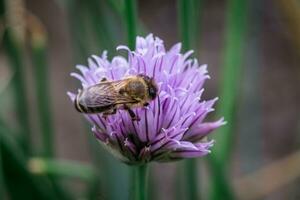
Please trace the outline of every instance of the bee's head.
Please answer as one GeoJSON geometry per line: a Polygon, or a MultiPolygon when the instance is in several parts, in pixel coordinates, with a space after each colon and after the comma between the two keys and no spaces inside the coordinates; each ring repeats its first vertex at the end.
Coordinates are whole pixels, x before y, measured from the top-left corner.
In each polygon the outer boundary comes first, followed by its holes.
{"type": "Polygon", "coordinates": [[[148,88],[148,95],[151,100],[153,100],[157,97],[158,89],[156,84],[153,78],[150,78],[149,76],[141,74],[137,75],[142,78],[143,78],[143,79],[145,82],[148,88]]]}

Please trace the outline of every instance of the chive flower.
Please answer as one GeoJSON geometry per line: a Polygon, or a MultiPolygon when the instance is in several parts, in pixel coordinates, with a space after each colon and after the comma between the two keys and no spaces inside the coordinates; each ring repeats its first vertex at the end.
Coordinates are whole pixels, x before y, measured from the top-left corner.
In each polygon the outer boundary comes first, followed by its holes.
{"type": "MultiPolygon", "coordinates": [[[[207,141],[206,136],[215,129],[225,124],[223,118],[212,122],[204,122],[207,115],[214,110],[213,107],[218,98],[206,101],[201,98],[204,91],[203,86],[204,82],[211,77],[207,74],[207,65],[199,65],[197,59],[191,59],[190,56],[194,51],[189,51],[185,53],[181,53],[181,43],[176,44],[168,50],[166,50],[162,40],[150,34],[146,37],[136,37],[136,49],[132,51],[126,46],[118,46],[116,50],[125,50],[129,53],[127,59],[121,56],[114,56],[111,61],[108,60],[106,51],[99,57],[94,55],[88,59],[88,66],[77,65],[76,67],[81,73],[71,73],[71,75],[79,80],[82,85],[82,89],[99,83],[101,79],[105,78],[108,80],[119,80],[131,75],[143,74],[153,78],[158,87],[158,96],[145,107],[132,108],[139,120],[132,120],[127,111],[119,109],[116,114],[103,117],[102,114],[84,114],[85,118],[92,124],[92,131],[97,140],[107,149],[122,161],[128,164],[143,164],[152,161],[165,162],[187,158],[191,158],[203,156],[209,153],[214,141],[207,141]]],[[[68,92],[70,99],[74,102],[76,95],[75,93],[68,92]]]]}

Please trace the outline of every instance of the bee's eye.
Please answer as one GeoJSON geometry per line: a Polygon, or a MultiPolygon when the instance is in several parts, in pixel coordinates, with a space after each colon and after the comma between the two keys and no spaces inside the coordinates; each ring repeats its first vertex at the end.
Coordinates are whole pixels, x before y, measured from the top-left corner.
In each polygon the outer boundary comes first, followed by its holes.
{"type": "Polygon", "coordinates": [[[157,91],[156,88],[152,87],[150,87],[149,90],[149,95],[151,99],[155,99],[157,95],[157,91]]]}

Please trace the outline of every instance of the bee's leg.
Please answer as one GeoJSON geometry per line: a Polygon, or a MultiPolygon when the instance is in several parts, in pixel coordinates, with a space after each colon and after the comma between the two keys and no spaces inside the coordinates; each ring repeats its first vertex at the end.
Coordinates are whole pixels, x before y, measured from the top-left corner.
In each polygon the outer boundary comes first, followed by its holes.
{"type": "Polygon", "coordinates": [[[128,111],[129,114],[133,121],[140,121],[140,118],[137,116],[136,115],[130,108],[131,107],[128,107],[125,103],[124,105],[124,109],[128,111]]]}
{"type": "Polygon", "coordinates": [[[108,80],[106,79],[108,78],[104,77],[100,80],[100,82],[104,82],[108,80]]]}
{"type": "Polygon", "coordinates": [[[111,109],[111,110],[104,112],[103,111],[103,115],[107,115],[105,116],[110,115],[116,114],[117,109],[111,109]]]}
{"type": "Polygon", "coordinates": [[[118,109],[113,109],[111,114],[116,114],[117,110],[118,109]]]}
{"type": "Polygon", "coordinates": [[[107,116],[111,115],[116,114],[117,110],[118,109],[113,109],[111,110],[108,111],[104,112],[103,113],[102,115],[106,120],[107,116]]]}

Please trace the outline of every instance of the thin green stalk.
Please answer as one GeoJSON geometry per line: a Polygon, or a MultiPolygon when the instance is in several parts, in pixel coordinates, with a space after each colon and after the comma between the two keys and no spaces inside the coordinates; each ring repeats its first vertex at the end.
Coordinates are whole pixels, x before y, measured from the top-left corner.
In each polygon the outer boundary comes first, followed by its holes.
{"type": "Polygon", "coordinates": [[[191,9],[192,1],[190,0],[178,0],[178,15],[179,27],[179,31],[181,39],[183,46],[183,50],[187,51],[188,50],[190,49],[191,44],[191,40],[190,33],[192,29],[191,26],[191,21],[189,21],[193,18],[190,16],[191,12],[190,7],[191,9]]]}
{"type": "Polygon", "coordinates": [[[221,83],[221,89],[220,100],[218,108],[218,116],[224,116],[228,124],[219,129],[215,137],[219,141],[214,150],[213,155],[219,159],[220,159],[222,163],[226,163],[229,159],[231,151],[232,143],[234,134],[233,133],[236,102],[236,99],[238,95],[240,77],[243,63],[244,52],[244,48],[247,23],[246,24],[247,14],[247,0],[229,0],[228,4],[227,13],[227,28],[226,32],[224,54],[223,75],[223,79],[221,83]]]}
{"type": "Polygon", "coordinates": [[[109,5],[113,10],[113,11],[121,17],[122,15],[122,11],[124,7],[124,1],[116,0],[107,0],[107,1],[109,5]]]}
{"type": "Polygon", "coordinates": [[[46,48],[46,35],[41,24],[36,20],[38,19],[33,18],[31,22],[33,23],[29,24],[32,32],[31,44],[32,50],[32,58],[34,69],[35,86],[39,116],[39,122],[42,135],[43,152],[42,155],[46,157],[53,157],[54,155],[53,135],[52,116],[50,101],[49,82],[47,61],[46,48]]]}
{"type": "MultiPolygon", "coordinates": [[[[97,173],[99,180],[94,182],[96,185],[92,186],[92,185],[89,186],[89,190],[91,193],[87,196],[91,197],[93,194],[97,194],[96,198],[100,196],[98,195],[104,196],[112,200],[126,199],[131,195],[130,186],[131,182],[129,177],[130,167],[121,162],[113,157],[110,152],[100,146],[99,147],[99,143],[92,134],[89,134],[88,138],[90,149],[94,163],[97,167],[97,173]],[[97,187],[97,185],[102,187],[97,187]]],[[[86,124],[87,126],[87,131],[90,131],[90,125],[86,124]]]]}
{"type": "Polygon", "coordinates": [[[221,83],[221,90],[219,106],[217,107],[218,116],[224,116],[228,124],[225,126],[219,129],[215,135],[215,139],[217,143],[211,156],[210,163],[211,164],[212,176],[216,176],[212,185],[213,199],[225,198],[230,199],[232,198],[229,185],[231,183],[227,181],[223,181],[225,185],[220,185],[217,180],[222,178],[227,178],[226,176],[230,162],[230,157],[232,146],[232,141],[234,141],[234,123],[236,103],[236,99],[238,95],[240,77],[241,73],[244,49],[246,29],[247,25],[247,0],[229,0],[227,6],[226,30],[224,54],[223,74],[223,79],[221,83]],[[224,188],[228,190],[224,192],[224,188]]]}
{"type": "Polygon", "coordinates": [[[85,193],[85,196],[87,200],[98,200],[100,195],[103,195],[103,193],[100,188],[101,188],[101,177],[97,174],[95,174],[95,175],[91,181],[88,185],[85,193]]]}
{"type": "Polygon", "coordinates": [[[84,12],[83,8],[80,8],[79,2],[74,0],[75,1],[70,1],[67,5],[69,22],[70,30],[71,35],[70,36],[72,40],[72,46],[74,50],[74,57],[76,61],[77,62],[81,62],[86,61],[86,58],[91,55],[89,55],[89,51],[87,41],[87,27],[84,23],[84,12]],[[73,17],[76,16],[76,18],[73,17]]]}
{"type": "MultiPolygon", "coordinates": [[[[49,84],[48,73],[47,58],[46,53],[46,32],[43,26],[39,20],[33,15],[28,16],[28,28],[31,34],[31,46],[32,60],[34,68],[35,87],[37,99],[37,103],[39,118],[39,123],[42,135],[42,145],[43,147],[42,152],[42,156],[49,158],[54,157],[53,130],[50,100],[49,84]]],[[[62,188],[56,175],[47,174],[50,182],[60,198],[69,199],[66,189],[62,188]]]]}
{"type": "Polygon", "coordinates": [[[14,38],[11,30],[7,30],[4,36],[3,41],[6,52],[9,59],[11,68],[14,73],[13,81],[14,85],[14,91],[16,106],[18,120],[20,124],[21,134],[21,140],[24,150],[28,154],[30,151],[30,133],[29,114],[28,105],[27,94],[25,86],[24,67],[25,69],[24,62],[22,55],[22,50],[21,43],[14,38]]]}
{"type": "Polygon", "coordinates": [[[3,163],[1,153],[1,142],[0,144],[0,199],[5,199],[5,185],[3,173],[3,168],[2,170],[3,163]]]}
{"type": "MultiPolygon", "coordinates": [[[[137,7],[136,0],[125,0],[124,11],[125,22],[126,26],[127,34],[127,39],[128,45],[131,50],[135,50],[135,44],[137,32],[137,7]]],[[[139,174],[137,173],[142,173],[145,166],[137,166],[137,169],[133,169],[131,172],[130,176],[135,180],[130,183],[135,185],[133,185],[134,195],[134,199],[139,200],[140,197],[145,197],[140,193],[141,185],[139,185],[139,181],[141,181],[139,178],[139,174]]]]}
{"type": "MultiPolygon", "coordinates": [[[[192,40],[194,43],[195,39],[195,38],[191,37],[193,36],[193,31],[197,30],[197,28],[193,27],[198,23],[194,22],[197,21],[193,15],[194,13],[198,11],[192,10],[196,8],[192,6],[196,3],[190,0],[178,0],[178,13],[179,29],[181,40],[182,40],[183,48],[186,51],[190,49],[192,45],[192,40]]],[[[198,193],[199,186],[197,178],[198,177],[197,168],[197,163],[196,159],[190,159],[185,161],[184,166],[185,175],[186,179],[186,190],[187,198],[190,200],[199,199],[200,197],[198,193]]]]}
{"type": "Polygon", "coordinates": [[[175,200],[179,200],[186,199],[186,194],[185,190],[187,189],[186,186],[187,177],[186,179],[185,167],[183,166],[187,163],[184,161],[177,164],[177,171],[178,175],[176,175],[174,181],[173,186],[175,190],[174,196],[175,194],[175,200]]]}
{"type": "Polygon", "coordinates": [[[147,200],[148,198],[148,165],[146,164],[142,165],[139,165],[134,167],[134,195],[135,193],[134,198],[136,200],[147,200]]]}
{"type": "Polygon", "coordinates": [[[116,43],[116,36],[115,32],[120,32],[118,31],[112,31],[113,25],[113,16],[108,17],[106,13],[105,14],[105,9],[108,9],[105,1],[93,0],[90,1],[85,3],[88,11],[87,13],[88,21],[95,37],[97,44],[97,50],[101,47],[111,52],[115,49],[116,43]]]}
{"type": "MultiPolygon", "coordinates": [[[[1,151],[2,147],[0,142],[0,199],[5,199],[5,183],[3,169],[3,160],[1,155],[2,153],[1,151]]],[[[1,22],[5,21],[4,20],[5,9],[4,0],[0,0],[0,26],[2,25],[1,22]]],[[[3,126],[4,122],[3,123],[2,118],[0,118],[0,126],[3,126]]],[[[0,32],[0,39],[2,39],[2,35],[0,32]]]]}
{"type": "Polygon", "coordinates": [[[64,177],[77,178],[88,181],[92,181],[95,176],[95,170],[90,166],[89,165],[78,162],[64,160],[60,160],[41,158],[31,158],[28,163],[28,166],[31,172],[38,175],[52,175],[60,177],[64,177]]]}
{"type": "Polygon", "coordinates": [[[227,13],[227,27],[225,41],[224,56],[223,73],[223,79],[221,83],[221,89],[220,100],[219,105],[217,110],[219,116],[224,116],[228,124],[220,129],[219,130],[220,134],[216,134],[216,138],[218,139],[218,144],[215,149],[213,155],[217,156],[224,163],[229,159],[231,148],[231,141],[233,141],[233,121],[235,114],[236,99],[238,95],[239,84],[240,78],[243,62],[243,57],[245,40],[247,11],[247,0],[229,0],[228,4],[227,13]]]}
{"type": "MultiPolygon", "coordinates": [[[[77,57],[81,57],[80,62],[83,62],[89,55],[91,50],[91,46],[94,47],[93,44],[89,46],[91,39],[96,39],[96,49],[99,53],[99,47],[109,49],[113,49],[115,45],[114,42],[117,41],[114,36],[117,34],[110,34],[112,27],[108,20],[112,20],[106,15],[103,5],[107,2],[94,0],[90,3],[81,3],[77,1],[73,1],[68,4],[72,33],[73,43],[75,45],[75,50],[79,49],[77,57]],[[74,15],[79,16],[74,20],[74,15]],[[89,36],[95,36],[95,38],[91,37],[89,36]]],[[[108,197],[110,199],[117,199],[124,198],[124,196],[128,196],[128,170],[121,164],[113,159],[109,153],[101,148],[93,136],[89,134],[88,139],[90,145],[92,154],[94,159],[94,163],[100,170],[97,171],[97,178],[100,178],[89,184],[87,193],[89,199],[98,198],[103,195],[108,197]],[[116,176],[118,177],[118,181],[116,183],[116,176]],[[99,157],[99,153],[104,156],[99,157]],[[103,182],[107,184],[100,184],[103,182]]],[[[90,131],[90,125],[88,125],[88,131],[90,131]]],[[[110,56],[112,51],[111,50],[109,54],[110,56]]]]}
{"type": "Polygon", "coordinates": [[[208,199],[215,200],[223,199],[230,200],[235,199],[234,196],[231,186],[229,182],[228,174],[226,169],[222,167],[222,165],[218,163],[219,162],[215,159],[213,159],[209,154],[208,159],[209,168],[212,173],[210,176],[211,177],[212,187],[209,196],[210,194],[210,198],[208,199]]]}
{"type": "Polygon", "coordinates": [[[42,155],[49,157],[53,157],[54,155],[53,135],[52,116],[51,108],[50,103],[50,96],[49,87],[48,70],[46,60],[46,51],[45,46],[34,46],[32,50],[33,61],[35,70],[36,91],[38,107],[40,123],[41,130],[43,134],[43,139],[42,137],[43,143],[44,151],[42,155]]]}
{"type": "Polygon", "coordinates": [[[189,159],[185,161],[184,166],[184,172],[186,176],[185,181],[187,182],[185,183],[186,189],[186,193],[187,199],[192,200],[199,199],[199,192],[198,194],[199,186],[197,176],[198,175],[197,170],[197,160],[195,159],[189,159]]]}
{"type": "Polygon", "coordinates": [[[219,144],[215,147],[212,155],[219,160],[221,164],[226,164],[230,157],[231,149],[231,141],[233,140],[233,136],[234,121],[236,101],[238,95],[239,83],[240,79],[239,78],[241,73],[242,67],[243,52],[245,43],[247,9],[247,1],[231,0],[228,2],[227,19],[227,28],[225,41],[224,56],[223,75],[223,79],[221,83],[221,92],[219,105],[217,111],[219,116],[224,116],[228,124],[219,129],[215,137],[219,144]]]}
{"type": "Polygon", "coordinates": [[[191,20],[191,35],[192,41],[191,48],[195,50],[196,52],[199,48],[199,41],[201,41],[201,21],[200,22],[202,11],[202,0],[192,0],[192,4],[191,11],[192,16],[190,20],[191,20]]]}
{"type": "Polygon", "coordinates": [[[125,0],[125,18],[127,27],[127,31],[128,43],[130,49],[133,50],[135,47],[135,43],[137,32],[137,7],[136,0],[125,0]]]}
{"type": "MultiPolygon", "coordinates": [[[[37,104],[39,119],[39,123],[42,135],[42,147],[43,145],[42,154],[45,157],[50,158],[54,156],[53,131],[51,112],[50,99],[49,89],[48,82],[48,72],[46,50],[47,42],[46,35],[46,31],[43,26],[39,19],[35,16],[31,14],[27,18],[27,28],[31,36],[30,41],[33,66],[34,66],[34,72],[37,100],[37,104]]],[[[46,176],[54,191],[60,199],[71,199],[70,195],[66,189],[61,185],[57,176],[50,174],[46,176]]]]}
{"type": "Polygon", "coordinates": [[[202,1],[200,0],[178,0],[178,15],[179,29],[179,33],[181,40],[183,44],[183,49],[186,51],[191,49],[196,49],[198,48],[198,44],[200,37],[200,25],[201,5],[202,1]]]}
{"type": "MultiPolygon", "coordinates": [[[[5,183],[3,169],[3,162],[2,157],[1,153],[2,155],[1,148],[2,150],[2,145],[0,141],[0,199],[5,199],[5,183]]],[[[0,127],[4,127],[4,121],[3,123],[2,118],[0,118],[0,127]]]]}
{"type": "MultiPolygon", "coordinates": [[[[123,19],[124,17],[125,2],[122,0],[107,0],[107,3],[110,8],[115,14],[119,19],[123,19]]],[[[149,32],[143,22],[137,18],[137,25],[138,23],[137,29],[137,33],[141,35],[147,35],[149,32]]],[[[199,0],[195,0],[193,1],[197,1],[199,0]]]]}

